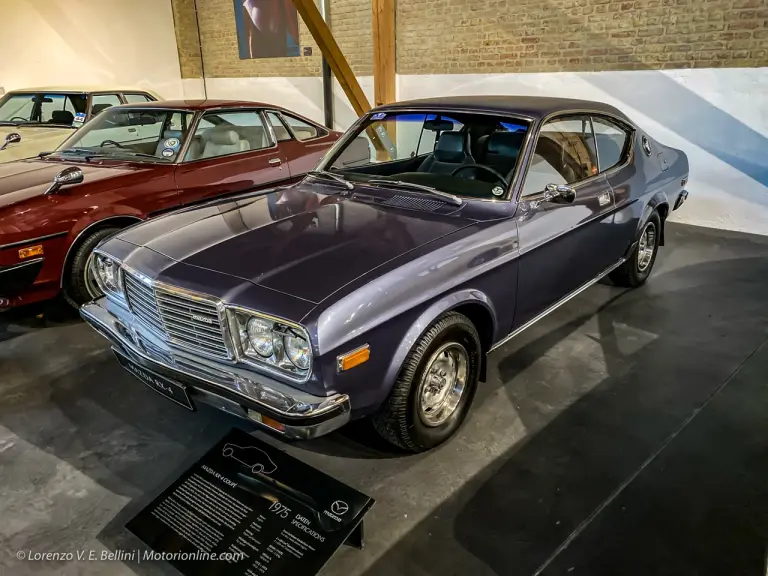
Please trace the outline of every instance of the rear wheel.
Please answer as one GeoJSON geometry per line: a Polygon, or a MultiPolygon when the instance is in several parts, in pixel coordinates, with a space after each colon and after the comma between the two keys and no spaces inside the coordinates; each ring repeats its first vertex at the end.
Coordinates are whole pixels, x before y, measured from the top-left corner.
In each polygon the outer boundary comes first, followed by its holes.
{"type": "Polygon", "coordinates": [[[79,244],[64,273],[63,284],[63,294],[66,301],[72,306],[77,308],[83,304],[101,296],[102,293],[95,281],[88,266],[88,261],[95,247],[105,238],[117,232],[121,228],[113,227],[106,227],[95,231],[79,244]]]}
{"type": "Polygon", "coordinates": [[[453,312],[442,315],[411,350],[402,367],[388,399],[373,417],[373,426],[383,438],[400,447],[415,452],[420,452],[435,447],[449,438],[458,430],[470,407],[478,384],[482,350],[479,336],[472,322],[461,314],[453,312]]]}
{"type": "Polygon", "coordinates": [[[637,245],[630,258],[609,275],[611,279],[617,286],[637,287],[643,284],[650,274],[655,261],[658,250],[661,233],[661,220],[658,212],[654,211],[642,229],[637,245]]]}

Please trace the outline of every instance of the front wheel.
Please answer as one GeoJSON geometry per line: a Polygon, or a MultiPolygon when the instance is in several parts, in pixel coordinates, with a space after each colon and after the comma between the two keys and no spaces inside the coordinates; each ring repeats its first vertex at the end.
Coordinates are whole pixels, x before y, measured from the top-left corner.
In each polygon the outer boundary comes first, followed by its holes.
{"type": "Polygon", "coordinates": [[[632,287],[638,287],[646,281],[652,270],[658,250],[661,232],[661,220],[658,212],[654,211],[645,224],[640,235],[637,245],[631,256],[618,268],[609,275],[611,279],[617,286],[632,287]]]}
{"type": "Polygon", "coordinates": [[[438,319],[414,346],[406,358],[388,399],[373,417],[374,428],[386,440],[404,449],[416,452],[426,451],[440,444],[449,438],[458,430],[470,407],[478,384],[482,350],[479,336],[472,322],[462,314],[449,312],[438,319]]]}

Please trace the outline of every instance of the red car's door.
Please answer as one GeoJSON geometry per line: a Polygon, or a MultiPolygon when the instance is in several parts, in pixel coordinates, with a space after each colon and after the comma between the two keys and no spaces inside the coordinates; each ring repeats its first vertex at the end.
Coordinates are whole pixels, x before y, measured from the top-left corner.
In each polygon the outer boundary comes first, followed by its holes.
{"type": "Polygon", "coordinates": [[[274,135],[277,141],[288,156],[291,174],[296,180],[307,172],[315,168],[329,148],[338,138],[338,133],[329,133],[326,129],[283,111],[267,110],[266,116],[272,126],[274,135]]]}
{"type": "Polygon", "coordinates": [[[265,128],[262,114],[257,109],[209,110],[202,117],[188,145],[182,162],[177,166],[175,175],[181,206],[248,190],[263,188],[290,178],[289,162],[285,151],[272,138],[270,131],[265,128]]]}

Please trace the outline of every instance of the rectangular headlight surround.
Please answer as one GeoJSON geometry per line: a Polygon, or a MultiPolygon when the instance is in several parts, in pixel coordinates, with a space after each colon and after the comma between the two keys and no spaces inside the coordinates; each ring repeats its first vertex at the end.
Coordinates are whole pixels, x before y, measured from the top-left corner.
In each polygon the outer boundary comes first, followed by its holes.
{"type": "Polygon", "coordinates": [[[276,317],[249,309],[236,306],[225,305],[226,315],[236,359],[240,363],[253,366],[261,370],[287,378],[298,383],[305,383],[311,377],[313,360],[312,343],[306,328],[298,324],[276,317]],[[248,336],[248,322],[252,317],[261,323],[269,325],[273,341],[272,349],[265,351],[270,355],[266,355],[256,350],[248,336]],[[300,368],[289,358],[285,348],[286,338],[295,337],[305,340],[308,358],[308,365],[306,369],[300,368]]]}

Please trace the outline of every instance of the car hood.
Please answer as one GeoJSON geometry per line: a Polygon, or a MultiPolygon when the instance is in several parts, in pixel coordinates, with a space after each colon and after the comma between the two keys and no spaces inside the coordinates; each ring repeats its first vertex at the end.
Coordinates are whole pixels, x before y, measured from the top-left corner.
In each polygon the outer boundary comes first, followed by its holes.
{"type": "MultiPolygon", "coordinates": [[[[276,291],[317,304],[338,289],[387,262],[423,245],[471,224],[473,220],[454,215],[400,210],[333,195],[315,194],[309,186],[299,186],[256,196],[250,196],[171,214],[131,228],[117,237],[123,241],[148,248],[177,262],[233,276],[276,291]]],[[[199,274],[199,284],[205,285],[204,275],[199,274]]]]}
{"type": "MultiPolygon", "coordinates": [[[[9,206],[37,196],[43,195],[53,181],[54,175],[73,164],[48,160],[22,160],[10,163],[0,163],[0,208],[9,206]]],[[[134,172],[138,169],[121,164],[106,166],[84,163],[78,163],[84,175],[84,182],[78,186],[84,186],[91,182],[108,178],[116,177],[128,172],[134,172]]],[[[77,186],[71,186],[64,189],[68,191],[76,190],[77,186]]]]}
{"type": "Polygon", "coordinates": [[[17,143],[10,143],[5,149],[0,151],[0,163],[37,156],[41,152],[49,152],[55,149],[68,137],[75,131],[70,128],[36,127],[6,126],[0,126],[0,147],[4,143],[7,135],[11,133],[17,133],[21,135],[21,141],[17,143]]]}

